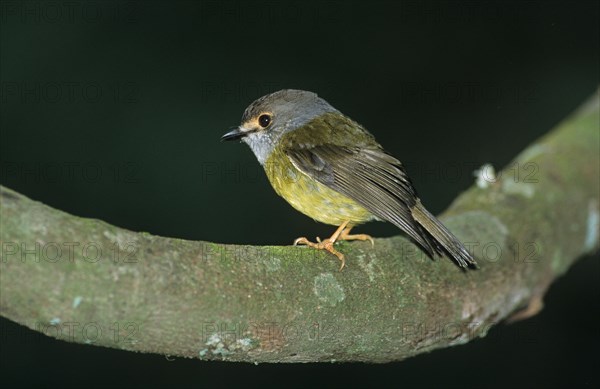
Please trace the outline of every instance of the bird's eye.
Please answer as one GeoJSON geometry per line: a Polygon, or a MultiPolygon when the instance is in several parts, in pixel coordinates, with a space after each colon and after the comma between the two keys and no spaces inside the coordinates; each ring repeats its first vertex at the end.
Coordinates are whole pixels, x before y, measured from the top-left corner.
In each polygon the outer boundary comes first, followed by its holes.
{"type": "Polygon", "coordinates": [[[263,114],[259,116],[258,120],[259,124],[262,128],[266,128],[270,124],[272,119],[270,114],[263,114]]]}

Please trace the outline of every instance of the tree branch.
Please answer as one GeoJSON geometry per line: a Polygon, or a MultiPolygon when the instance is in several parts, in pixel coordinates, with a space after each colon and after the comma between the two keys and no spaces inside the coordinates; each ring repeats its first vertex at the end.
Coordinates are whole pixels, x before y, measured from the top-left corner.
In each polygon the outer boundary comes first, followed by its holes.
{"type": "Polygon", "coordinates": [[[448,260],[431,261],[403,237],[377,239],[374,248],[363,242],[341,243],[348,267],[339,273],[338,264],[329,254],[299,247],[253,247],[178,240],[129,231],[95,220],[80,218],[51,208],[4,187],[0,187],[0,241],[2,245],[0,264],[0,311],[3,316],[28,327],[59,339],[135,351],[209,359],[258,362],[345,361],[381,362],[398,360],[438,348],[465,343],[476,337],[484,336],[490,327],[526,307],[519,315],[524,318],[541,308],[541,299],[551,282],[566,271],[577,258],[598,248],[599,234],[599,102],[597,93],[572,116],[520,154],[494,183],[489,169],[481,172],[480,183],[458,197],[441,218],[453,232],[473,250],[481,269],[463,272],[448,260]]]}

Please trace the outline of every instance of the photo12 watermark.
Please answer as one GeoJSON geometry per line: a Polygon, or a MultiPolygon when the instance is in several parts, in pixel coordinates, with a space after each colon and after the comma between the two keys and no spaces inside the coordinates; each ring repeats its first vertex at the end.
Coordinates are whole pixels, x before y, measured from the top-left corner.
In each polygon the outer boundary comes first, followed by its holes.
{"type": "Polygon", "coordinates": [[[74,0],[55,1],[37,0],[5,0],[0,2],[0,22],[5,23],[15,22],[30,25],[67,25],[94,24],[137,23],[142,15],[141,9],[142,1],[96,1],[74,0]]]}
{"type": "Polygon", "coordinates": [[[131,104],[140,102],[140,84],[134,81],[111,82],[101,81],[87,81],[76,80],[72,81],[0,81],[0,100],[3,104],[10,103],[33,104],[71,104],[84,103],[88,104],[103,103],[122,103],[131,104]]]}
{"type": "Polygon", "coordinates": [[[0,163],[0,176],[15,181],[23,183],[66,184],[72,184],[83,183],[90,184],[101,183],[134,184],[139,182],[139,167],[137,163],[130,161],[108,163],[97,161],[63,161],[59,162],[29,161],[20,161],[2,160],[0,163]]]}
{"type": "Polygon", "coordinates": [[[109,261],[115,263],[138,263],[138,248],[135,242],[128,242],[120,244],[115,242],[110,244],[90,241],[84,242],[78,242],[74,241],[66,242],[19,242],[1,241],[0,263],[6,263],[10,261],[29,262],[41,263],[42,261],[50,263],[70,262],[81,261],[85,263],[93,264],[102,261],[109,261]]]}
{"type": "Polygon", "coordinates": [[[534,83],[518,83],[496,84],[477,81],[402,81],[396,84],[398,103],[405,105],[418,105],[441,104],[449,105],[458,104],[479,104],[502,105],[523,105],[532,103],[540,99],[540,87],[534,83]]]}
{"type": "MultiPolygon", "coordinates": [[[[3,344],[11,343],[21,345],[33,345],[42,343],[47,341],[44,336],[48,336],[53,338],[70,342],[77,342],[89,344],[97,344],[95,343],[110,344],[131,345],[138,342],[141,327],[137,322],[131,321],[118,321],[104,324],[94,321],[81,322],[83,321],[63,320],[57,317],[45,321],[38,321],[33,324],[30,329],[25,327],[3,322],[0,326],[0,342],[3,344]]],[[[76,299],[78,306],[81,302],[81,296],[76,299]]]]}
{"type": "Polygon", "coordinates": [[[281,2],[275,1],[269,1],[267,7],[258,7],[251,2],[240,0],[208,0],[199,2],[198,22],[210,26],[238,25],[246,23],[251,20],[261,20],[260,24],[254,29],[271,29],[275,26],[284,27],[295,25],[306,27],[327,26],[331,27],[341,23],[347,23],[352,17],[353,13],[350,7],[344,7],[345,3],[341,0],[324,0],[316,2],[290,1],[281,2]]]}
{"type": "Polygon", "coordinates": [[[77,342],[89,344],[101,343],[126,344],[133,344],[137,342],[137,337],[139,334],[140,326],[135,322],[114,322],[107,325],[103,325],[97,322],[62,321],[58,318],[54,318],[47,322],[39,322],[35,323],[34,330],[51,337],[70,342],[77,342]]]}
{"type": "MultiPolygon", "coordinates": [[[[508,243],[496,241],[462,241],[464,247],[475,259],[479,263],[494,263],[502,261],[510,261],[514,263],[521,263],[525,264],[538,263],[543,259],[543,253],[541,243],[534,241],[508,243]]],[[[431,261],[427,253],[415,244],[409,241],[405,241],[400,244],[399,257],[412,261],[422,262],[431,261]]]]}
{"type": "MultiPolygon", "coordinates": [[[[483,185],[488,186],[502,180],[516,183],[535,184],[539,182],[540,172],[538,163],[532,162],[513,162],[497,173],[491,164],[485,164],[479,168],[478,162],[425,162],[410,164],[407,168],[410,177],[421,182],[455,183],[474,178],[483,185]]],[[[237,184],[257,182],[265,178],[265,169],[271,176],[285,178],[289,183],[297,182],[304,178],[304,174],[287,161],[279,162],[267,162],[262,166],[257,163],[246,163],[235,161],[201,161],[198,166],[198,177],[200,182],[204,184],[215,183],[232,183],[237,184]]],[[[360,166],[354,171],[358,173],[371,174],[372,167],[360,166]]],[[[324,175],[323,180],[328,178],[324,175]]]]}
{"type": "Polygon", "coordinates": [[[287,344],[297,342],[320,343],[331,343],[341,336],[340,328],[338,323],[328,323],[313,321],[291,321],[287,322],[273,321],[257,321],[243,322],[203,322],[199,330],[202,346],[198,353],[201,358],[211,356],[221,357],[239,351],[247,352],[259,347],[263,350],[279,351],[287,344]]]}

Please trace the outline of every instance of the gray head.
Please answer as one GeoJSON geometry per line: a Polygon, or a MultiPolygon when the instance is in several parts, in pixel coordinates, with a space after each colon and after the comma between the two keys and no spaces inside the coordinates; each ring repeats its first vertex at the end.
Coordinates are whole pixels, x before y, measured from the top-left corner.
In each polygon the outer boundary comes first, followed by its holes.
{"type": "Polygon", "coordinates": [[[241,126],[222,136],[221,140],[229,140],[240,139],[248,144],[261,164],[265,163],[281,136],[300,127],[320,115],[329,112],[338,112],[331,105],[314,93],[306,91],[289,89],[278,91],[260,98],[256,100],[247,107],[242,117],[241,126]]]}

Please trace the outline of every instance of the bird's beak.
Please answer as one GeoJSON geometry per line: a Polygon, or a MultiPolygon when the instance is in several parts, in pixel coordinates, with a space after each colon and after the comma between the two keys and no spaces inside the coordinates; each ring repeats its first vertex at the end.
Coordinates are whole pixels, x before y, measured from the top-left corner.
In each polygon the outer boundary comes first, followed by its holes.
{"type": "Polygon", "coordinates": [[[238,127],[233,130],[225,134],[221,137],[221,141],[228,141],[240,139],[247,135],[247,131],[243,131],[241,127],[238,127]]]}

